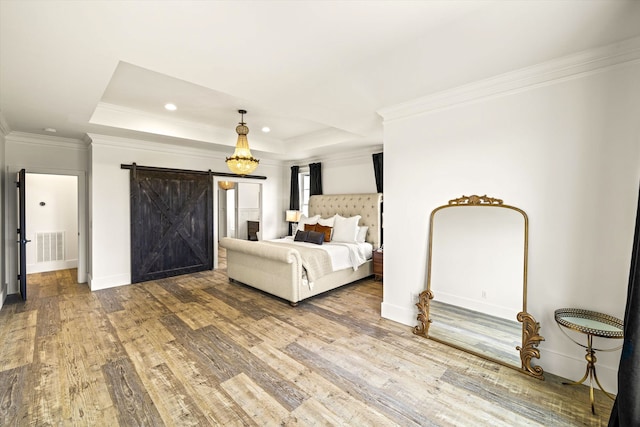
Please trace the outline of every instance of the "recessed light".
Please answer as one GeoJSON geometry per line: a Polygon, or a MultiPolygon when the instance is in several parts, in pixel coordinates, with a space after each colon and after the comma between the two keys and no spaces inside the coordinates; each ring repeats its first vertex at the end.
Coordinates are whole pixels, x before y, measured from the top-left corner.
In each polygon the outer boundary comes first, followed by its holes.
{"type": "Polygon", "coordinates": [[[266,126],[262,127],[262,132],[266,133],[270,132],[270,128],[266,126]]]}
{"type": "Polygon", "coordinates": [[[43,129],[44,131],[52,133],[56,133],[57,131],[57,129],[49,127],[43,129]]]}
{"type": "Polygon", "coordinates": [[[171,103],[166,103],[164,107],[166,110],[173,111],[177,110],[177,106],[175,104],[171,103]]]}

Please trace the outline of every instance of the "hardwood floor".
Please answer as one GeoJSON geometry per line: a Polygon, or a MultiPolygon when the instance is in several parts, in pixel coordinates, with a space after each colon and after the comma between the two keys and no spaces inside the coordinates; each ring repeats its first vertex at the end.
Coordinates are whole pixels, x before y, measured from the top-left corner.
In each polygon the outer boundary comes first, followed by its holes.
{"type": "Polygon", "coordinates": [[[75,270],[29,275],[30,300],[24,304],[11,297],[0,312],[0,425],[89,425],[93,426],[166,425],[306,425],[535,426],[605,426],[613,403],[597,390],[597,416],[591,415],[587,387],[562,386],[558,377],[547,374],[544,382],[412,334],[411,328],[380,318],[382,284],[367,279],[309,300],[292,309],[288,303],[244,286],[228,282],[224,271],[206,272],[94,292],[75,282],[75,270]]]}

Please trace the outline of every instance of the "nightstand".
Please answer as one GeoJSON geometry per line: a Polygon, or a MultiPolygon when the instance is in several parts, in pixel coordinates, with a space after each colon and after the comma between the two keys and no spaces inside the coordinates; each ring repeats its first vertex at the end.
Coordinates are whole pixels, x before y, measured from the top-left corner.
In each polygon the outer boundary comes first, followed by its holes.
{"type": "Polygon", "coordinates": [[[374,280],[383,280],[383,252],[381,251],[377,251],[377,250],[373,252],[373,266],[374,280]]]}
{"type": "Polygon", "coordinates": [[[257,234],[259,231],[260,226],[259,228],[260,223],[257,221],[247,221],[248,235],[248,240],[253,241],[257,241],[258,239],[257,234]]]}

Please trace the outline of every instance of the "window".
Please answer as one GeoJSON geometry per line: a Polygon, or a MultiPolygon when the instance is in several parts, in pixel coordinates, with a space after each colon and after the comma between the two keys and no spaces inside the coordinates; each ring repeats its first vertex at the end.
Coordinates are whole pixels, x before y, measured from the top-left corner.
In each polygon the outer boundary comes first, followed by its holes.
{"type": "Polygon", "coordinates": [[[300,191],[301,200],[300,201],[301,212],[306,216],[308,216],[308,208],[310,193],[310,176],[308,172],[298,174],[301,180],[300,191]]]}

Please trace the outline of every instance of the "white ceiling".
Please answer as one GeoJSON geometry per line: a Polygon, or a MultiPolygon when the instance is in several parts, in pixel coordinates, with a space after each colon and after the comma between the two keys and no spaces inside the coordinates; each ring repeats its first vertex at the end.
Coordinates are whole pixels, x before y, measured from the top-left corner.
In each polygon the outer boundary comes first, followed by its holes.
{"type": "Polygon", "coordinates": [[[586,49],[640,35],[640,0],[494,1],[345,1],[114,1],[0,0],[0,113],[11,131],[48,134],[43,128],[55,128],[57,136],[77,138],[94,133],[230,150],[235,143],[235,126],[240,118],[237,109],[248,109],[249,142],[255,156],[294,160],[333,152],[382,145],[381,108],[586,49]],[[171,101],[179,107],[176,112],[165,111],[162,105],[171,101]],[[268,125],[273,131],[265,135],[259,129],[268,125]]]}

